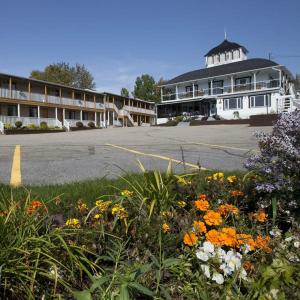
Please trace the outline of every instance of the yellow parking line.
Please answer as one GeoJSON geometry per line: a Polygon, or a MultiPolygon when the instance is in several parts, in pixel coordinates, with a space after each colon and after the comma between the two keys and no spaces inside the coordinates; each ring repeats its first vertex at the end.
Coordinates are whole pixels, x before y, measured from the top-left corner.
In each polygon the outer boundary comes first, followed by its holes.
{"type": "Polygon", "coordinates": [[[232,150],[247,151],[252,151],[257,152],[257,150],[241,148],[228,146],[212,144],[202,143],[194,142],[194,144],[199,145],[207,146],[213,148],[228,149],[232,150]]]}
{"type": "Polygon", "coordinates": [[[11,174],[10,185],[13,187],[19,187],[21,184],[21,154],[20,145],[16,145],[14,152],[12,165],[11,174]]]}
{"type": "MultiPolygon", "coordinates": [[[[185,165],[194,168],[199,169],[199,166],[197,165],[186,162],[184,162],[180,160],[175,159],[165,156],[158,155],[149,153],[147,153],[120,146],[111,144],[107,144],[105,145],[110,146],[119,149],[135,154],[145,156],[152,157],[168,161],[175,162],[175,163],[185,165]]],[[[205,168],[201,167],[202,170],[206,170],[205,168]]]]}

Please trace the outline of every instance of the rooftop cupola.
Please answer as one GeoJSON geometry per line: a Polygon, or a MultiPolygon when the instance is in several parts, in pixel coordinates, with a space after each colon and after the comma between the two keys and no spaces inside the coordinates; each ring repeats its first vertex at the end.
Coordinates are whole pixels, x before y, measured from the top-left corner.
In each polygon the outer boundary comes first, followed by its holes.
{"type": "Polygon", "coordinates": [[[233,42],[229,42],[226,38],[222,43],[212,49],[205,55],[205,59],[206,67],[211,67],[225,64],[239,61],[246,60],[248,51],[245,47],[233,42]]]}

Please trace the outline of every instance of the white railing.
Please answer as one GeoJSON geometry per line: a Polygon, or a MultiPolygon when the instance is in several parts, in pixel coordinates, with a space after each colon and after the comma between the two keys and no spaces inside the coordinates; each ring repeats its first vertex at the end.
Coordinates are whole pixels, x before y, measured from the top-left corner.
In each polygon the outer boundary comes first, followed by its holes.
{"type": "Polygon", "coordinates": [[[86,107],[89,108],[95,108],[95,103],[94,102],[86,101],[86,107]]]}
{"type": "Polygon", "coordinates": [[[4,124],[1,120],[0,123],[0,133],[4,134],[4,124]]]}
{"type": "Polygon", "coordinates": [[[2,98],[10,98],[10,93],[9,89],[1,88],[0,95],[2,98]]]}
{"type": "Polygon", "coordinates": [[[100,103],[96,103],[96,109],[104,109],[104,104],[100,103]]]}
{"type": "Polygon", "coordinates": [[[71,128],[70,122],[65,119],[63,121],[64,126],[68,132],[69,130],[70,132],[70,126],[71,128]]]}
{"type": "Polygon", "coordinates": [[[7,116],[0,115],[0,121],[5,124],[10,124],[14,126],[15,124],[15,122],[20,121],[22,122],[22,126],[28,126],[29,124],[33,124],[36,126],[40,126],[41,121],[42,122],[46,122],[48,126],[59,127],[61,128],[62,126],[60,121],[54,118],[43,118],[27,117],[7,116]]]}
{"type": "Polygon", "coordinates": [[[63,124],[68,123],[69,128],[72,127],[77,127],[76,124],[77,122],[81,122],[83,125],[84,126],[88,127],[88,124],[91,122],[95,124],[96,125],[94,120],[86,120],[70,119],[65,119],[64,122],[65,123],[63,124]]]}
{"type": "Polygon", "coordinates": [[[148,109],[142,108],[131,106],[124,106],[123,109],[125,109],[130,112],[142,113],[144,114],[155,115],[155,111],[148,109]]]}
{"type": "Polygon", "coordinates": [[[71,99],[63,97],[62,99],[62,103],[66,105],[77,106],[83,107],[84,105],[84,101],[75,99],[71,99]]]}
{"type": "Polygon", "coordinates": [[[34,101],[42,102],[46,102],[45,97],[45,95],[44,94],[36,93],[31,93],[30,95],[30,99],[34,101]]]}
{"type": "Polygon", "coordinates": [[[233,85],[234,86],[229,85],[220,87],[216,87],[210,88],[191,91],[179,93],[169,93],[162,96],[164,101],[183,99],[195,98],[211,96],[216,96],[220,95],[237,93],[241,92],[254,91],[266,89],[279,88],[280,84],[279,80],[275,79],[275,80],[260,81],[252,83],[241,84],[233,85]]]}
{"type": "Polygon", "coordinates": [[[51,103],[60,104],[61,104],[61,98],[58,96],[48,95],[47,98],[47,102],[51,103]]]}

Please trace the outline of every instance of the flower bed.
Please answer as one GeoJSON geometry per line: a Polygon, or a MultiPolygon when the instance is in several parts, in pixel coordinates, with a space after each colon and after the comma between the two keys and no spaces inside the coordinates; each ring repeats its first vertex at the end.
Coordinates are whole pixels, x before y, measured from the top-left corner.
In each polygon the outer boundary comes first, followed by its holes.
{"type": "Polygon", "coordinates": [[[35,128],[37,129],[24,128],[16,129],[18,128],[14,128],[12,129],[6,129],[4,130],[4,134],[8,135],[25,134],[33,134],[50,133],[54,133],[65,132],[65,129],[55,128],[51,129],[47,129],[35,128]]]}
{"type": "Polygon", "coordinates": [[[252,158],[249,163],[253,169],[243,176],[219,172],[203,175],[202,171],[191,174],[176,175],[172,173],[170,164],[166,173],[146,171],[142,165],[143,177],[124,178],[128,189],[121,190],[117,189],[109,195],[103,194],[92,201],[86,201],[86,192],[77,199],[62,200],[60,195],[46,202],[39,198],[21,197],[16,193],[11,199],[4,198],[0,203],[0,230],[1,238],[0,259],[1,271],[0,294],[3,299],[46,299],[50,298],[103,299],[297,299],[299,294],[300,264],[300,237],[297,211],[299,202],[297,171],[299,161],[293,160],[298,154],[299,146],[297,142],[299,137],[292,129],[298,127],[296,115],[284,117],[275,127],[273,135],[262,137],[262,154],[273,156],[274,171],[287,177],[290,168],[279,167],[282,162],[279,158],[276,162],[272,153],[263,147],[272,142],[272,150],[277,151],[273,140],[282,146],[280,138],[292,134],[289,147],[293,154],[288,156],[295,168],[293,179],[287,189],[280,189],[270,174],[254,168],[261,157],[252,158]],[[295,208],[288,218],[282,214],[290,204],[295,208]],[[275,188],[268,192],[260,186],[273,183],[275,188]],[[294,200],[287,203],[287,198],[294,200]]]}

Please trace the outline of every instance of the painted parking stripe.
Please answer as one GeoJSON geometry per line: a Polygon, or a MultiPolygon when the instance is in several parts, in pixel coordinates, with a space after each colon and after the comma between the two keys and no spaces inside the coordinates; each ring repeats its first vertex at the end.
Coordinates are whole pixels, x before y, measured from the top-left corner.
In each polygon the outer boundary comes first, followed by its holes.
{"type": "MultiPolygon", "coordinates": [[[[105,144],[108,146],[112,147],[138,155],[151,157],[156,158],[163,160],[169,161],[188,166],[194,168],[199,169],[199,166],[195,164],[190,163],[175,159],[165,156],[158,155],[150,153],[147,153],[139,151],[124,147],[116,145],[110,144],[105,144]]],[[[206,170],[206,168],[201,167],[202,170],[206,170]]]]}
{"type": "Polygon", "coordinates": [[[20,145],[16,145],[14,152],[12,165],[11,174],[10,185],[13,187],[17,187],[21,186],[21,152],[20,145]]]}
{"type": "Polygon", "coordinates": [[[199,145],[208,146],[206,147],[215,148],[226,149],[242,151],[248,151],[259,152],[256,150],[252,149],[248,149],[235,147],[220,145],[212,144],[202,143],[194,142],[194,144],[199,145]]]}

